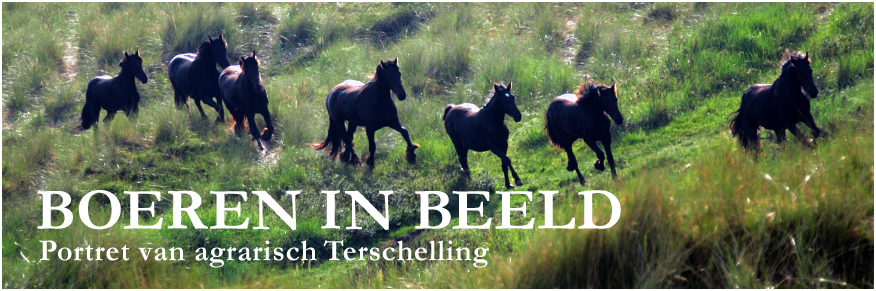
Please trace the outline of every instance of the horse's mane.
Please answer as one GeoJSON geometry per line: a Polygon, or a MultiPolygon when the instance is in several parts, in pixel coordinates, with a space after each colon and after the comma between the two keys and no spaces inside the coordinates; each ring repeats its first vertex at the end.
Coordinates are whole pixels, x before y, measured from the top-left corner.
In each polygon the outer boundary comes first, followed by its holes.
{"type": "Polygon", "coordinates": [[[791,61],[794,61],[803,60],[807,58],[804,54],[797,52],[791,52],[787,49],[783,55],[781,62],[781,67],[782,71],[784,71],[788,68],[791,61]]]}
{"type": "MultiPolygon", "coordinates": [[[[258,78],[258,82],[260,87],[264,88],[264,84],[262,79],[261,76],[257,76],[258,78]]],[[[260,61],[257,57],[256,59],[256,66],[257,68],[260,67],[260,61]]],[[[243,74],[246,74],[246,70],[245,70],[244,66],[240,66],[240,69],[243,74]]],[[[248,57],[251,58],[253,57],[248,57]]],[[[248,81],[248,78],[247,79],[248,81]]]]}
{"type": "MultiPolygon", "coordinates": [[[[488,106],[493,100],[493,98],[495,94],[495,88],[493,88],[489,90],[489,93],[486,101],[484,107],[488,106]]],[[[496,84],[501,88],[499,89],[505,90],[507,89],[506,85],[503,83],[498,83],[500,84],[496,84]]]]}
{"type": "MultiPolygon", "coordinates": [[[[369,79],[369,81],[365,83],[369,83],[372,82],[377,81],[377,78],[376,69],[375,67],[375,71],[371,74],[367,76],[369,79]]],[[[385,64],[390,64],[390,62],[385,62],[385,64]]],[[[398,67],[397,64],[396,67],[398,67]]]]}
{"type": "Polygon", "coordinates": [[[205,57],[209,57],[212,56],[212,47],[209,41],[206,42],[202,42],[197,51],[196,55],[200,55],[203,53],[205,57]]]}
{"type": "Polygon", "coordinates": [[[576,94],[578,97],[575,104],[581,105],[588,101],[592,98],[598,96],[598,91],[601,87],[605,87],[604,85],[600,85],[596,83],[592,82],[588,82],[580,85],[577,90],[576,94]]]}

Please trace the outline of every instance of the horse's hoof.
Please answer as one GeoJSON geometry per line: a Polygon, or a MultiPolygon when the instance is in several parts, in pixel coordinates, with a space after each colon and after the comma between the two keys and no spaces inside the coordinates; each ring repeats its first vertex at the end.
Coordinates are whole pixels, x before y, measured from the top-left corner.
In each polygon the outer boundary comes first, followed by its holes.
{"type": "Polygon", "coordinates": [[[522,186],[525,184],[520,180],[516,180],[515,182],[516,186],[522,186]]]}
{"type": "Polygon", "coordinates": [[[509,189],[514,189],[515,187],[509,184],[506,184],[506,188],[509,189]]]}
{"type": "Polygon", "coordinates": [[[594,168],[600,171],[604,171],[605,169],[605,167],[602,161],[601,160],[597,160],[594,164],[594,168]]]}
{"type": "Polygon", "coordinates": [[[579,179],[579,181],[582,186],[586,186],[587,184],[585,180],[581,179],[579,179]]]}
{"type": "Polygon", "coordinates": [[[407,152],[406,157],[407,162],[410,164],[415,164],[416,162],[416,155],[413,150],[417,148],[415,146],[413,149],[409,149],[407,152]]]}
{"type": "Polygon", "coordinates": [[[261,137],[263,141],[270,141],[272,137],[273,133],[274,132],[272,132],[266,128],[267,129],[263,129],[261,137]]]}

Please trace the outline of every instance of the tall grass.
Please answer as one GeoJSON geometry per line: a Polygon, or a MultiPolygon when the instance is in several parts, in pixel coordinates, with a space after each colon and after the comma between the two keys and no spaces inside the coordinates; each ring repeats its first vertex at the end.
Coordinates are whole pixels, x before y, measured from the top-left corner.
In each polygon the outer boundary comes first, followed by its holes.
{"type": "Polygon", "coordinates": [[[237,32],[232,16],[224,12],[222,3],[216,3],[208,5],[194,5],[190,3],[167,3],[164,8],[168,16],[162,34],[162,49],[169,54],[162,58],[168,58],[172,57],[171,53],[190,52],[196,52],[200,44],[207,40],[207,36],[215,37],[222,33],[228,44],[228,55],[240,55],[235,52],[236,40],[234,36],[237,32]]]}
{"type": "MultiPolygon", "coordinates": [[[[3,281],[10,287],[202,288],[211,287],[434,287],[630,287],[766,288],[775,287],[873,287],[872,34],[872,4],[598,3],[305,3],[283,4],[122,3],[78,4],[3,3],[3,93],[3,281]],[[584,189],[606,189],[621,198],[623,213],[619,225],[602,231],[414,230],[418,213],[415,191],[502,190],[501,165],[491,153],[470,153],[471,175],[462,174],[440,117],[445,104],[469,102],[482,106],[494,82],[511,83],[524,119],[510,123],[509,153],[528,191],[561,190],[555,203],[557,221],[581,216],[583,200],[573,194],[584,189]],[[292,203],[280,193],[300,189],[298,230],[288,231],[276,216],[265,217],[270,230],[161,230],[130,233],[119,226],[94,232],[77,223],[64,231],[39,230],[37,189],[68,191],[75,201],[90,190],[193,190],[207,197],[214,190],[266,190],[286,208],[292,203]],[[35,262],[44,238],[66,246],[180,246],[190,252],[199,246],[294,246],[302,239],[315,246],[325,239],[342,239],[351,247],[385,246],[402,239],[409,246],[422,246],[431,240],[454,240],[453,244],[490,247],[489,266],[480,270],[457,262],[333,262],[324,246],[316,249],[321,260],[313,262],[230,262],[217,270],[199,262],[35,262]],[[232,57],[247,49],[265,50],[263,75],[277,132],[264,154],[247,136],[234,136],[230,123],[216,124],[192,111],[174,109],[164,63],[175,54],[194,51],[199,43],[223,31],[232,57]],[[378,131],[375,169],[333,163],[307,145],[325,138],[328,120],[324,101],[331,87],[347,79],[367,81],[379,61],[398,57],[409,99],[395,102],[401,121],[419,147],[417,165],[406,164],[401,136],[390,128],[378,131]],[[778,75],[778,58],[785,48],[810,52],[821,95],[811,103],[816,122],[826,133],[812,149],[793,142],[764,142],[764,152],[754,155],[740,151],[726,131],[727,115],[738,107],[741,90],[750,84],[768,82],[778,75]],[[589,186],[580,186],[565,168],[565,156],[547,143],[542,114],[551,98],[575,89],[584,80],[618,84],[621,109],[629,123],[612,129],[619,181],[589,166],[594,156],[582,141],[575,149],[589,186]],[[150,83],[137,85],[142,98],[139,118],[129,119],[121,114],[89,131],[74,132],[87,81],[98,74],[116,74],[118,53],[140,48],[150,83]],[[361,211],[362,230],[323,230],[324,189],[358,190],[382,207],[377,191],[390,189],[391,230],[383,230],[361,211]],[[30,31],[60,32],[41,36],[30,31]]],[[[481,217],[469,217],[479,222],[500,217],[500,197],[492,194],[481,217]]],[[[216,221],[213,201],[206,199],[198,214],[208,225],[216,221]]],[[[361,158],[367,154],[367,141],[360,128],[353,141],[361,158]]],[[[166,198],[156,204],[156,215],[168,223],[170,203],[166,198]]],[[[526,204],[538,223],[543,219],[541,198],[526,204]]],[[[257,204],[243,201],[243,218],[257,219],[257,204]]],[[[606,219],[605,201],[596,199],[598,222],[606,219]]],[[[97,203],[91,214],[105,219],[107,206],[97,203]]],[[[349,210],[350,199],[342,198],[338,210],[349,210]]],[[[339,211],[339,221],[349,221],[349,211],[339,211]]]]}

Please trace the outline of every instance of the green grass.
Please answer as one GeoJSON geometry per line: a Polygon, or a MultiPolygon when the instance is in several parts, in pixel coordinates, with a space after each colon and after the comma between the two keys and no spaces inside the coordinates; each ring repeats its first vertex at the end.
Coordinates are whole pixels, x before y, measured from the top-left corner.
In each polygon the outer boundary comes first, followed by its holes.
{"type": "MultiPolygon", "coordinates": [[[[558,288],[800,288],[873,287],[873,3],[317,3],[3,3],[3,286],[21,288],[353,288],[558,288]],[[509,156],[525,184],[518,191],[558,190],[555,220],[581,219],[583,203],[575,192],[599,188],[618,195],[624,212],[619,223],[609,230],[414,230],[419,221],[417,191],[504,191],[500,160],[491,153],[470,153],[471,177],[463,177],[440,116],[445,104],[469,102],[483,106],[493,83],[511,82],[523,120],[510,122],[509,156]],[[290,232],[274,214],[265,217],[270,230],[123,230],[123,223],[104,231],[89,230],[78,221],[65,230],[36,230],[41,221],[39,190],[65,190],[76,200],[95,188],[111,191],[152,190],[165,193],[149,223],[171,220],[169,190],[193,190],[205,200],[197,215],[208,225],[217,220],[211,190],[264,190],[279,198],[287,190],[298,190],[298,229],[290,232]],[[173,106],[165,63],[176,54],[195,51],[201,42],[222,32],[227,40],[229,60],[257,49],[276,130],[270,155],[262,156],[249,138],[232,135],[230,122],[219,124],[173,106]],[[307,146],[324,139],[328,120],[323,99],[331,88],[346,79],[366,81],[380,61],[398,58],[408,99],[396,102],[401,121],[419,147],[417,165],[406,164],[401,136],[388,128],[376,132],[376,168],[342,166],[307,146]],[[779,60],[785,49],[809,52],[820,95],[812,101],[812,113],[825,134],[812,149],[792,140],[780,144],[764,140],[762,153],[744,153],[729,135],[727,124],[744,89],[754,83],[770,83],[779,75],[779,60]],[[585,80],[617,85],[625,125],[611,127],[619,180],[591,167],[594,155],[582,141],[574,145],[588,186],[579,185],[573,173],[565,171],[566,155],[548,144],[542,116],[551,98],[572,91],[585,80]],[[69,246],[88,242],[94,246],[179,246],[191,257],[198,246],[296,246],[303,239],[317,249],[318,262],[228,262],[220,269],[201,262],[38,262],[42,239],[69,246]],[[89,131],[75,132],[87,82],[99,74],[116,75],[121,52],[140,49],[150,83],[137,85],[142,98],[139,117],[130,120],[121,114],[89,131]],[[350,247],[387,246],[400,239],[413,248],[435,240],[453,240],[455,245],[490,248],[487,268],[473,268],[470,262],[328,261],[329,251],[322,240],[342,240],[350,247]],[[384,230],[362,211],[356,213],[363,230],[324,230],[325,202],[320,190],[358,190],[382,210],[381,190],[390,190],[391,230],[384,230]]],[[[485,203],[485,217],[469,216],[473,224],[501,218],[501,196],[493,194],[485,203]]],[[[242,203],[244,217],[230,217],[231,223],[259,219],[253,197],[242,203]]],[[[543,220],[543,196],[537,194],[527,207],[539,226],[543,220]]],[[[350,198],[339,196],[338,222],[349,222],[350,198]]],[[[367,154],[367,141],[361,128],[353,140],[361,158],[367,154]]],[[[103,199],[89,212],[100,222],[110,215],[103,199]]],[[[455,225],[458,202],[453,194],[449,204],[455,225]]],[[[604,206],[597,207],[598,222],[607,219],[604,206]]],[[[292,201],[282,197],[278,203],[290,209],[292,201]]],[[[512,221],[523,222],[529,218],[514,213],[512,221]]]]}

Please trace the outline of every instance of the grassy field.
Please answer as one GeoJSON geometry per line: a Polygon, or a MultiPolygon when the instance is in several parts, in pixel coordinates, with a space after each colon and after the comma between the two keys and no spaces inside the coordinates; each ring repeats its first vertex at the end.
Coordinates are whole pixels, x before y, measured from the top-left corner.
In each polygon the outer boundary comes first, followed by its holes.
{"type": "MultiPolygon", "coordinates": [[[[501,288],[586,288],[874,288],[873,3],[768,3],[292,3],[2,3],[2,61],[2,230],[3,287],[14,288],[297,288],[501,288]],[[523,117],[520,123],[505,120],[511,132],[509,156],[525,184],[518,191],[556,190],[556,221],[582,220],[583,202],[576,192],[591,189],[609,190],[619,198],[624,213],[616,226],[607,230],[414,230],[419,221],[417,191],[504,191],[500,160],[490,153],[470,153],[471,177],[463,176],[441,118],[446,103],[484,103],[493,82],[511,82],[523,117]],[[210,191],[267,191],[278,197],[287,190],[302,190],[297,201],[298,229],[290,232],[276,215],[265,216],[270,230],[124,230],[125,222],[105,230],[91,230],[78,221],[64,230],[36,230],[42,219],[38,190],[67,191],[75,201],[96,188],[116,193],[139,190],[193,190],[206,199],[198,214],[205,225],[215,224],[216,214],[210,191]],[[246,137],[232,135],[230,123],[214,124],[215,110],[205,108],[207,120],[192,109],[175,110],[166,67],[175,54],[195,51],[200,42],[221,32],[227,40],[229,61],[256,49],[277,131],[265,154],[246,137]],[[377,132],[376,168],[353,167],[330,161],[307,145],[324,139],[328,121],[323,99],[333,86],[346,79],[366,80],[380,60],[398,58],[408,99],[396,102],[401,121],[419,146],[417,164],[406,164],[401,136],[388,128],[377,132]],[[765,140],[760,153],[743,152],[730,135],[727,121],[750,84],[770,83],[779,75],[779,60],[786,49],[809,52],[820,95],[811,101],[816,123],[826,131],[815,147],[765,140]],[[619,105],[627,123],[612,127],[619,180],[590,167],[595,156],[582,141],[575,145],[587,186],[579,185],[573,172],[565,171],[566,155],[548,144],[543,115],[551,98],[573,90],[584,81],[619,84],[619,105]],[[262,246],[267,239],[272,245],[290,247],[305,239],[315,245],[320,259],[314,263],[229,261],[220,269],[192,260],[169,263],[136,258],[127,262],[39,261],[42,239],[63,245],[184,247],[188,257],[197,247],[262,246]],[[119,116],[89,131],[75,132],[87,82],[98,74],[116,75],[122,52],[140,49],[149,83],[137,85],[142,98],[137,119],[119,116]],[[487,268],[473,268],[470,262],[331,261],[323,240],[345,240],[345,247],[387,246],[401,240],[415,248],[437,240],[453,240],[455,245],[490,248],[487,268]],[[383,210],[381,190],[393,190],[389,232],[383,229],[363,211],[357,212],[362,230],[324,230],[325,200],[320,190],[357,190],[383,210]]],[[[471,223],[500,218],[501,198],[493,194],[485,204],[485,218],[470,214],[471,223]]],[[[258,219],[257,203],[242,203],[244,217],[229,216],[229,224],[258,219]]],[[[169,199],[156,202],[156,216],[143,224],[171,218],[169,199]]],[[[536,194],[528,212],[541,226],[544,198],[536,194]]],[[[338,222],[348,224],[350,199],[340,196],[338,222]]],[[[107,221],[107,200],[90,211],[96,221],[107,221]]],[[[361,129],[354,139],[361,158],[366,155],[367,141],[361,129]]],[[[597,199],[597,222],[607,218],[602,201],[597,199]]],[[[513,222],[529,220],[515,212],[513,222]]],[[[447,205],[454,215],[458,200],[447,205]]],[[[286,197],[279,204],[292,207],[286,197]]]]}

